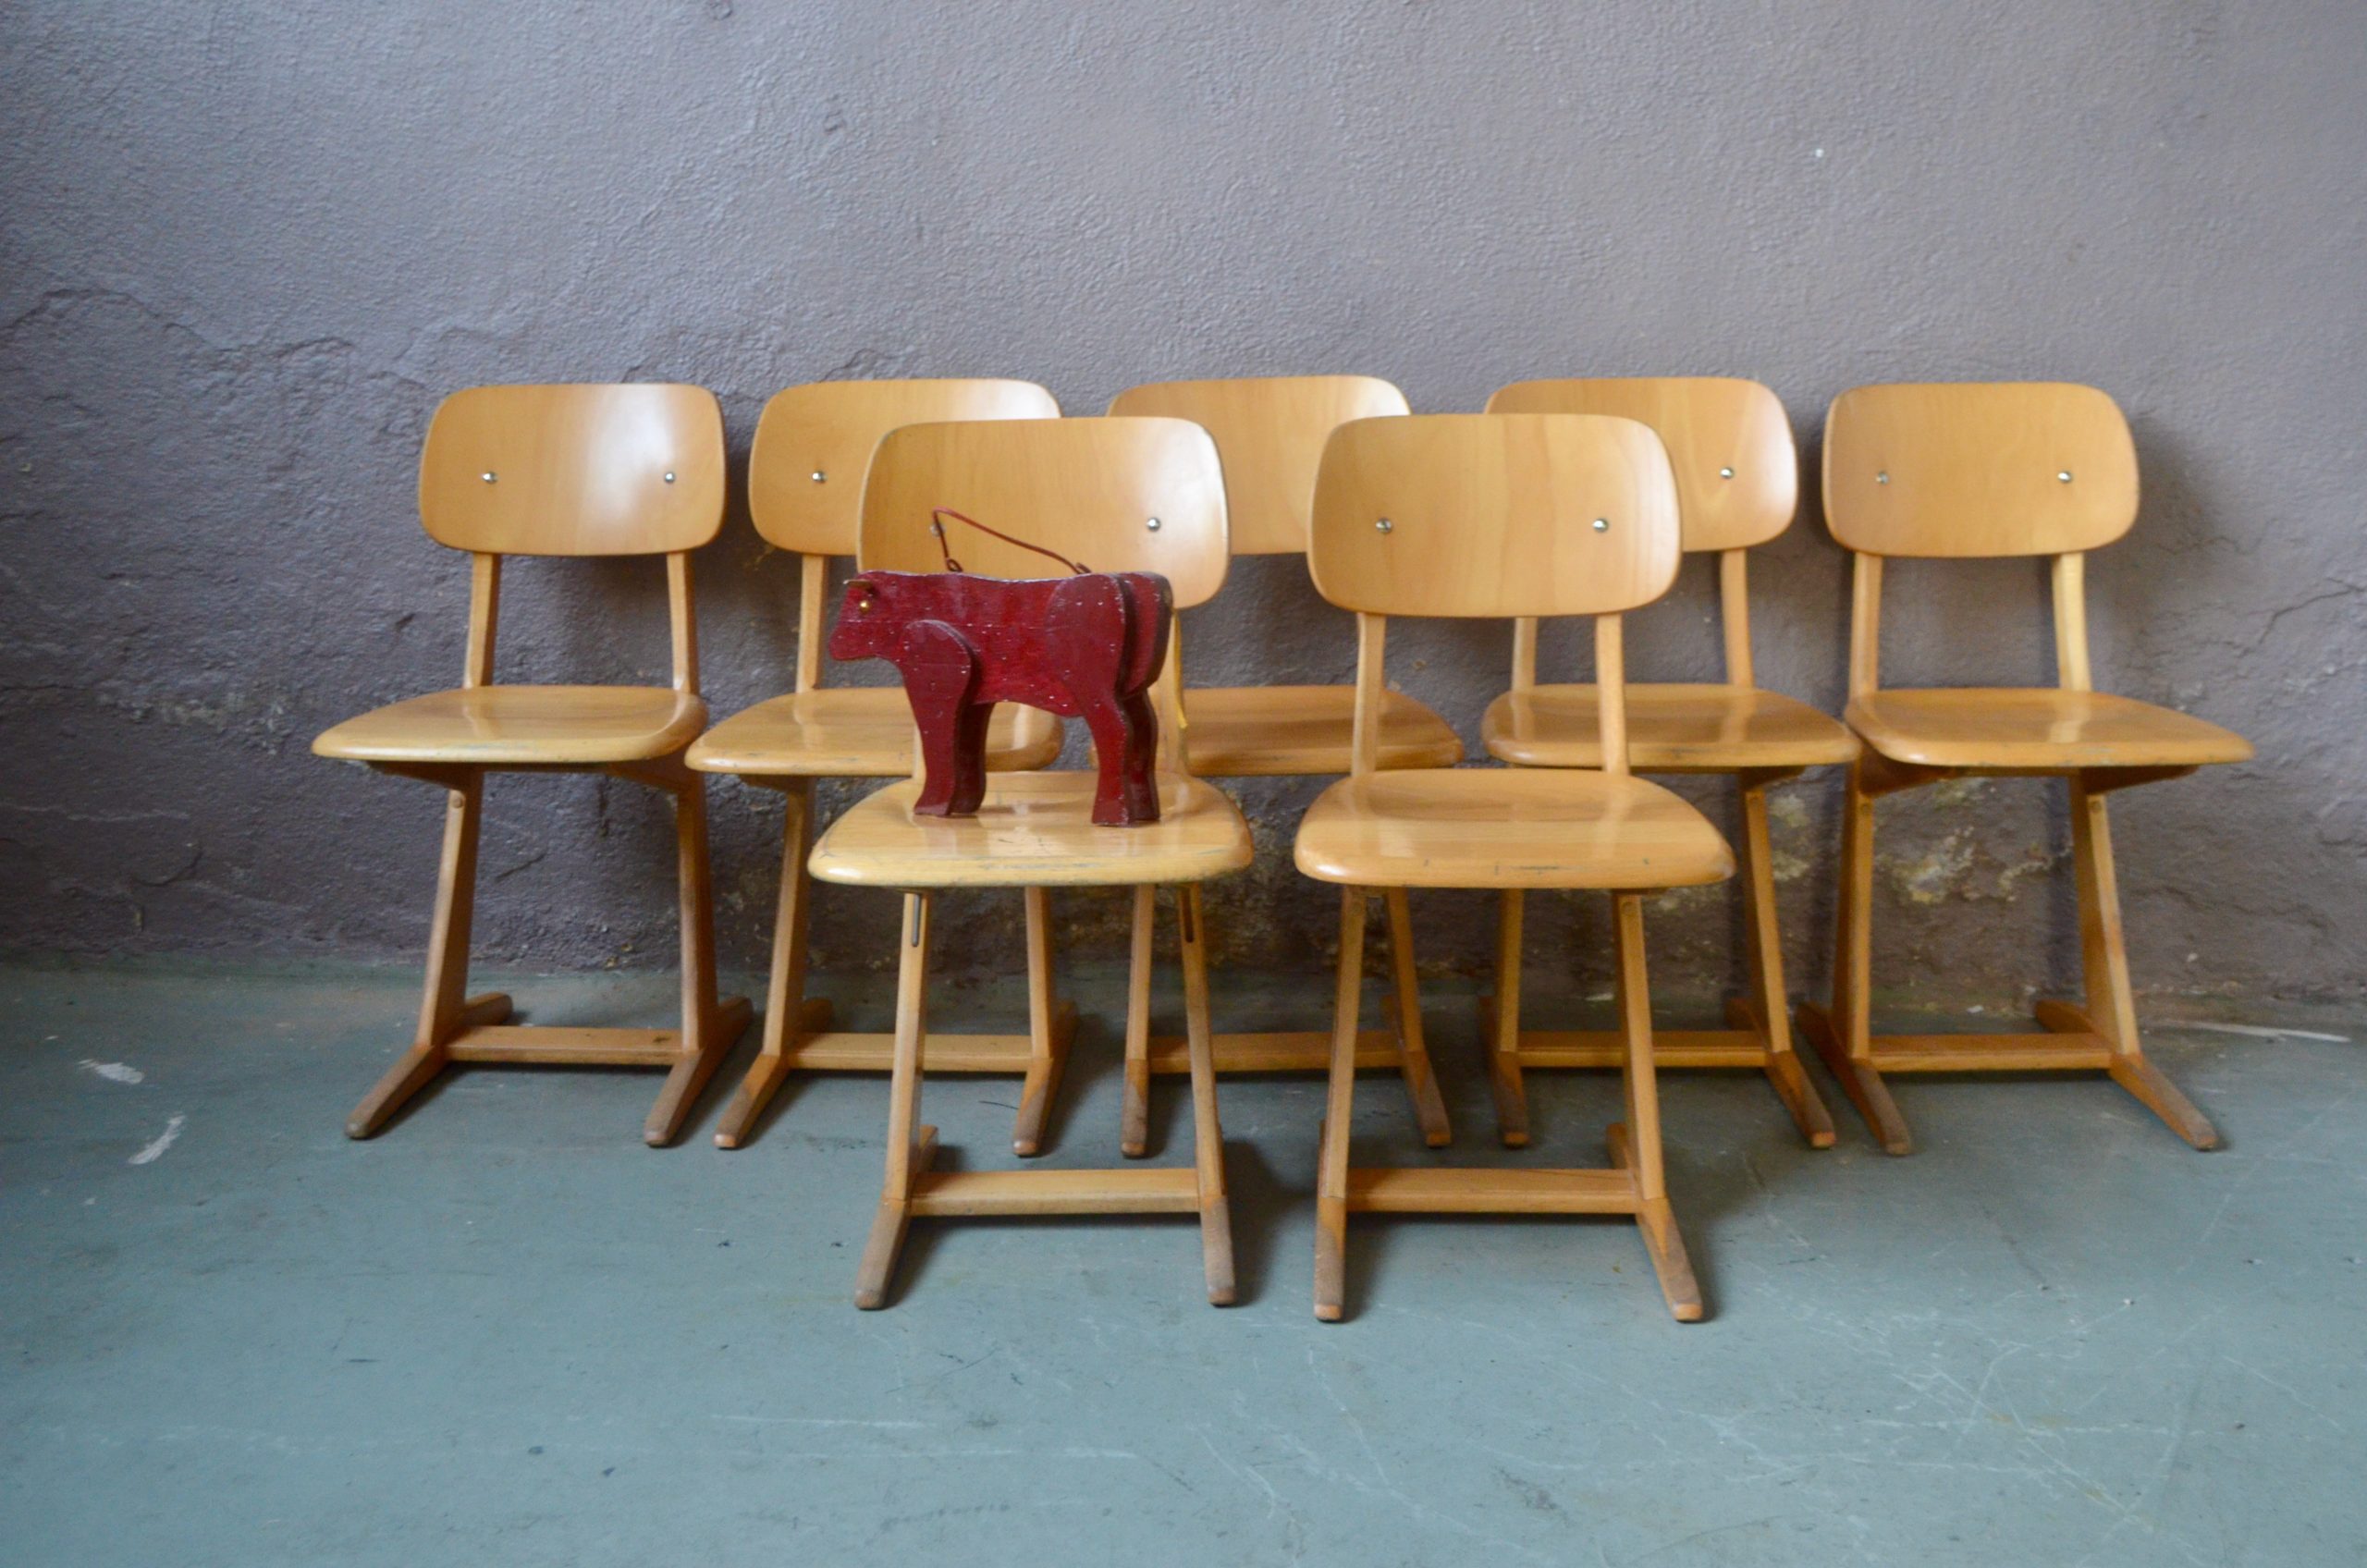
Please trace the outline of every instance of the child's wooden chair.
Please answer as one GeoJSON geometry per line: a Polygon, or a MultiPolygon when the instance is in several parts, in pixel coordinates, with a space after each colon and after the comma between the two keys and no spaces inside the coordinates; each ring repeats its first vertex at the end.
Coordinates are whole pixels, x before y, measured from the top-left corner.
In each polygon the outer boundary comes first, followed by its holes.
{"type": "MultiPolygon", "coordinates": [[[[1715,828],[1682,798],[1630,774],[1620,616],[1660,597],[1674,582],[1681,551],[1677,493],[1662,443],[1645,424],[1594,415],[1445,415],[1362,421],[1342,427],[1326,447],[1315,506],[1311,570],[1324,597],[1358,614],[1357,739],[1353,774],[1320,795],[1301,824],[1294,858],[1302,873],[1343,887],[1333,1048],[1318,1174],[1315,1311],[1336,1320],[1343,1309],[1348,1212],[1624,1213],[1637,1218],[1671,1311],[1682,1321],[1699,1318],[1703,1307],[1665,1192],[1645,963],[1642,901],[1651,890],[1715,882],[1733,875],[1733,856],[1715,828]],[[1627,1119],[1610,1130],[1613,1168],[1598,1170],[1351,1169],[1349,1152],[1367,899],[1374,890],[1403,888],[1600,888],[1612,892],[1627,1119]],[[1594,617],[1602,769],[1377,769],[1372,742],[1382,686],[1386,616],[1511,619],[1577,614],[1594,617]]],[[[1505,1013],[1516,1005],[1519,949],[1510,949],[1497,981],[1505,1013]]]]}
{"type": "MultiPolygon", "coordinates": [[[[1177,684],[1172,659],[1158,691],[1163,729],[1159,822],[1130,827],[1096,827],[1089,819],[1096,775],[1077,770],[993,774],[975,817],[914,817],[919,779],[889,786],[852,806],[823,835],[811,858],[814,876],[825,881],[905,890],[885,1185],[858,1278],[857,1305],[882,1306],[907,1223],[913,1216],[1142,1212],[1197,1213],[1201,1225],[1208,1300],[1221,1305],[1233,1299],[1233,1268],[1210,1043],[1198,882],[1248,864],[1253,852],[1246,822],[1222,792],[1192,778],[1173,742],[1177,684]],[[1053,886],[1131,886],[1139,916],[1162,883],[1175,890],[1196,1130],[1194,1168],[979,1171],[930,1170],[936,1130],[917,1121],[926,1033],[926,978],[935,893],[945,888],[1023,888],[1037,900],[1053,886]]],[[[931,509],[945,506],[1101,570],[1162,572],[1179,608],[1206,602],[1226,570],[1224,486],[1215,450],[1206,433],[1183,420],[1122,419],[908,425],[881,443],[865,492],[860,561],[862,570],[940,570],[931,509]]],[[[1037,577],[1042,557],[984,533],[965,537],[960,557],[984,576],[1037,577]]],[[[1033,986],[1036,1024],[1043,1028],[1048,974],[1033,986]]],[[[1049,969],[1049,952],[1030,942],[1030,973],[1049,969]]],[[[1147,986],[1130,996],[1130,1013],[1147,1009],[1147,986]]]]}
{"type": "Polygon", "coordinates": [[[1831,406],[1824,440],[1824,502],[1833,536],[1855,554],[1847,719],[1866,746],[1848,776],[1832,1010],[1803,1005],[1798,1021],[1888,1152],[1909,1153],[1912,1139],[1883,1082],[1887,1072],[2103,1069],[2198,1149],[2216,1144],[2213,1126],[2143,1055],[2136,1022],[2104,798],[2110,791],[2250,757],[2251,746],[2233,732],[2170,710],[2092,690],[2084,600],[2084,553],[2121,538],[2136,518],[2139,481],[2133,441],[2116,404],[2098,388],[2065,384],[1870,385],[1843,393],[1831,406]],[[1963,776],[2064,778],[2068,787],[2086,994],[2083,1005],[2041,1000],[2034,1011],[2046,1033],[1873,1036],[1870,1028],[1873,802],[1886,794],[1963,776]],[[1991,558],[2052,555],[2057,689],[1882,690],[1877,680],[1883,561],[1889,557],[1991,558]]]}
{"type": "MultiPolygon", "coordinates": [[[[1305,555],[1318,467],[1331,432],[1353,419],[1406,414],[1404,395],[1388,381],[1355,374],[1159,382],[1126,389],[1110,403],[1110,414],[1178,417],[1199,423],[1214,438],[1223,465],[1233,555],[1305,555]]],[[[1196,775],[1225,778],[1338,775],[1350,771],[1355,688],[1348,686],[1187,687],[1184,694],[1184,737],[1196,775]]],[[[1399,1070],[1426,1142],[1440,1147],[1451,1140],[1451,1127],[1424,1042],[1410,960],[1397,955],[1387,1028],[1364,1033],[1358,1046],[1359,1067],[1399,1070]]],[[[1384,691],[1377,766],[1452,767],[1464,756],[1460,738],[1439,714],[1410,695],[1384,691]]],[[[1322,1071],[1330,1064],[1330,1035],[1320,1030],[1217,1035],[1214,1047],[1219,1073],[1322,1071]]],[[[1127,1042],[1125,1151],[1135,1157],[1147,1147],[1149,1075],[1184,1071],[1184,1041],[1167,1037],[1127,1042]]],[[[1404,889],[1391,889],[1385,898],[1398,955],[1412,946],[1404,889]]],[[[1138,967],[1135,985],[1148,984],[1138,967]]]]}
{"type": "MultiPolygon", "coordinates": [[[[813,836],[814,781],[820,778],[904,778],[915,770],[912,712],[901,687],[824,687],[822,681],[830,557],[854,556],[862,491],[872,453],[889,431],[904,424],[952,420],[1055,419],[1061,411],[1049,392],[1031,383],[996,378],[823,382],[792,387],[773,397],[761,416],[749,459],[749,499],[753,521],[767,543],[800,557],[802,577],[794,691],[733,716],[705,734],[688,752],[689,766],[780,791],[785,802],[783,854],[761,1050],[722,1114],[714,1141],[726,1149],[742,1145],[791,1071],[889,1071],[893,1035],[834,1029],[828,999],[804,997],[811,898],[806,861],[813,836]]],[[[1023,1156],[1036,1153],[1074,1020],[1074,1007],[1046,998],[1044,1029],[1029,1035],[934,1035],[927,1045],[929,1064],[938,1070],[1024,1075],[1013,1145],[1023,1156]]],[[[1008,769],[1041,767],[1055,759],[1062,743],[1060,720],[1035,709],[1005,704],[989,727],[988,766],[1008,769]]],[[[1025,899],[1028,951],[1049,953],[1039,894],[1025,899]]]]}
{"type": "Polygon", "coordinates": [[[670,1142],[697,1093],[749,1021],[746,998],[717,999],[704,779],[683,767],[681,751],[703,728],[690,552],[714,539],[721,523],[725,488],[723,427],[716,398],[700,387],[667,385],[484,386],[457,393],[439,405],[424,443],[419,491],[422,519],[432,540],[473,555],[469,631],[461,688],[402,701],[337,725],[313,741],[314,753],[428,782],[448,792],[444,841],[422,1011],[412,1045],[348,1119],[349,1136],[367,1138],[449,1062],[520,1062],[667,1067],[670,1072],[644,1128],[649,1145],[670,1142]],[[509,996],[465,993],[484,775],[493,771],[607,773],[667,790],[676,805],[681,949],[681,1026],[665,1030],[512,1025],[509,996]],[[492,683],[502,556],[615,557],[665,555],[672,635],[672,680],[669,687],[509,686],[492,683]]]}
{"type": "MultiPolygon", "coordinates": [[[[1725,664],[1723,684],[1628,683],[1625,690],[1629,762],[1644,773],[1731,774],[1740,791],[1748,991],[1726,1004],[1727,1030],[1656,1032],[1653,1056],[1661,1068],[1751,1068],[1762,1071],[1812,1147],[1833,1145],[1834,1125],[1793,1048],[1769,839],[1767,790],[1813,766],[1849,762],[1859,748],[1846,726],[1795,699],[1755,686],[1746,582],[1748,551],[1780,535],[1794,521],[1798,463],[1785,411],[1771,389],[1749,380],[1717,378],[1617,378],[1532,381],[1502,388],[1487,404],[1493,413],[1599,413],[1632,418],[1654,427],[1669,452],[1679,495],[1684,549],[1718,554],[1725,664]]],[[[1518,766],[1600,767],[1599,691],[1591,684],[1537,685],[1537,622],[1515,622],[1511,690],[1488,708],[1482,736],[1491,754],[1518,766]]],[[[1489,1052],[1502,1137],[1515,1147],[1527,1141],[1524,1068],[1616,1066],[1624,1050],[1615,1031],[1514,1031],[1498,1009],[1489,1052]]],[[[1523,925],[1523,893],[1510,888],[1501,895],[1499,945],[1517,955],[1523,925]]]]}

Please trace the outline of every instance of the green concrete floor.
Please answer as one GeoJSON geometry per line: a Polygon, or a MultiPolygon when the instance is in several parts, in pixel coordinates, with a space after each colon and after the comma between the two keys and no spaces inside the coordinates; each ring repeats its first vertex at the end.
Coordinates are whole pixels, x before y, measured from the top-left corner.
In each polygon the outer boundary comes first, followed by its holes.
{"type": "MultiPolygon", "coordinates": [[[[283,977],[0,971],[0,1561],[9,1564],[1285,1563],[2357,1564],[2367,1552],[2367,1047],[2158,1027],[2153,1049],[2229,1139],[2196,1155],[2103,1080],[1912,1082],[1898,1096],[1923,1141],[1909,1159],[1880,1156],[1853,1118],[1833,1152],[1805,1150],[1762,1084],[1723,1073],[1665,1079],[1674,1194],[1712,1312],[1701,1327],[1670,1322],[1633,1231],[1618,1221],[1358,1220],[1352,1234],[1352,1321],[1327,1328],[1309,1316],[1316,1080],[1232,1081],[1222,1090],[1245,1305],[1207,1307],[1188,1221],[917,1224],[894,1306],[858,1314],[848,1290],[879,1179],[883,1079],[808,1079],[748,1149],[718,1152],[706,1134],[750,1037],[675,1149],[638,1141],[656,1074],[500,1069],[450,1075],[375,1142],[350,1144],[341,1119],[407,1033],[413,985],[393,973],[283,977]]],[[[1089,1019],[1047,1163],[1115,1163],[1117,1093],[1107,977],[1081,988],[1089,1019]]],[[[1593,1163],[1617,1091],[1608,1077],[1539,1077],[1533,1163],[1593,1163]]],[[[1496,1159],[1466,993],[1441,987],[1431,1015],[1466,1160],[1496,1159]]],[[[1010,1081],[933,1082],[927,1111],[968,1164],[1009,1164],[1010,1081]]],[[[514,986],[543,1021],[655,1021],[664,980],[556,978],[514,986]]],[[[1358,1157],[1421,1158],[1394,1084],[1375,1079],[1358,1101],[1358,1157]]],[[[1165,1158],[1186,1154],[1181,1094],[1155,1105],[1165,1158]]],[[[1005,991],[947,998],[949,1026],[1012,1006],[1005,991]]],[[[1310,984],[1265,988],[1265,1008],[1321,1005],[1310,984]]]]}

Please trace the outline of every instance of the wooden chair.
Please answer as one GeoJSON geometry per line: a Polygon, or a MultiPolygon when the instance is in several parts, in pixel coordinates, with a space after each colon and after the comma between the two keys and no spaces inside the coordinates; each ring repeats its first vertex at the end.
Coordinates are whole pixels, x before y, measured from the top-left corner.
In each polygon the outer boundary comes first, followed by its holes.
{"type": "Polygon", "coordinates": [[[348,1119],[349,1136],[366,1138],[450,1062],[520,1062],[666,1067],[669,1073],[644,1128],[646,1142],[659,1146],[672,1140],[697,1093],[749,1021],[746,998],[717,999],[704,779],[683,767],[681,753],[706,721],[699,693],[691,552],[717,536],[725,496],[723,428],[717,400],[706,390],[681,385],[486,386],[456,393],[438,407],[425,442],[418,494],[428,536],[473,556],[469,631],[461,687],[393,704],[334,727],[313,741],[313,752],[424,781],[448,791],[445,834],[422,1011],[412,1045],[348,1119]],[[671,1030],[515,1026],[509,995],[465,993],[484,775],[493,771],[607,773],[670,793],[676,809],[681,948],[681,1024],[671,1030]],[[661,555],[667,559],[672,640],[672,679],[669,687],[497,685],[492,680],[502,557],[506,555],[605,557],[661,555]]]}
{"type": "MultiPolygon", "coordinates": [[[[1333,1047],[1318,1174],[1315,1314],[1331,1320],[1344,1311],[1346,1216],[1352,1211],[1627,1214],[1637,1219],[1670,1308],[1680,1321],[1699,1319],[1703,1308],[1665,1191],[1643,941],[1643,901],[1651,890],[1719,881],[1733,874],[1733,856],[1715,828],[1682,798],[1630,774],[1620,618],[1667,591],[1681,554],[1677,493],[1664,448],[1650,428],[1630,420],[1589,415],[1448,415],[1355,422],[1336,432],[1326,449],[1315,505],[1312,570],[1322,595],[1359,616],[1355,768],[1318,797],[1300,826],[1294,859],[1304,874],[1343,886],[1333,1047]],[[1626,1118],[1610,1130],[1611,1168],[1596,1170],[1351,1169],[1349,1155],[1367,898],[1375,890],[1409,888],[1600,888],[1612,893],[1626,1118]],[[1514,619],[1581,614],[1594,617],[1602,769],[1375,769],[1374,739],[1382,687],[1386,616],[1514,619]]],[[[1499,1010],[1516,1030],[1518,947],[1500,954],[1499,1010]]]]}
{"type": "MultiPolygon", "coordinates": [[[[691,746],[687,763],[698,771],[732,774],[785,798],[783,850],[761,1050],[722,1115],[714,1140],[724,1149],[742,1145],[791,1071],[889,1071],[893,1036],[835,1029],[829,1000],[804,996],[812,888],[805,864],[814,834],[814,782],[820,778],[905,778],[915,769],[913,718],[901,687],[825,687],[822,683],[830,558],[855,555],[861,496],[872,452],[888,432],[902,424],[954,420],[1054,419],[1061,413],[1050,393],[1029,382],[992,379],[828,381],[790,388],[773,397],[761,416],[749,459],[749,501],[753,520],[764,539],[801,560],[801,588],[794,691],[726,719],[691,746]]],[[[927,1044],[929,1065],[938,1070],[1024,1075],[1013,1145],[1023,1156],[1036,1153],[1075,1016],[1073,1005],[1048,1005],[1049,1028],[1027,1035],[935,1035],[927,1044]]],[[[1052,762],[1062,745],[1061,721],[1036,709],[1005,705],[996,715],[987,743],[990,768],[1036,768],[1052,762]]],[[[1031,895],[1024,905],[1030,950],[1049,943],[1039,900],[1031,895]]]]}
{"type": "MultiPolygon", "coordinates": [[[[1305,555],[1318,464],[1329,435],[1349,420],[1406,414],[1404,395],[1388,381],[1355,374],[1159,382],[1122,391],[1110,406],[1110,414],[1191,419],[1210,432],[1223,464],[1233,555],[1305,555]]],[[[1184,692],[1184,737],[1196,775],[1220,778],[1339,775],[1351,769],[1353,686],[1191,687],[1184,692]]],[[[1451,1141],[1451,1126],[1423,1039],[1410,962],[1398,959],[1386,1029],[1367,1032],[1358,1042],[1359,1067],[1399,1070],[1425,1142],[1438,1147],[1451,1141]]],[[[1459,736],[1434,710],[1404,693],[1385,692],[1377,762],[1380,767],[1453,767],[1464,755],[1459,736]]],[[[1218,1034],[1214,1046],[1219,1074],[1326,1070],[1330,1058],[1330,1034],[1318,1031],[1218,1034]]],[[[1185,1071],[1184,1041],[1163,1037],[1127,1042],[1125,1150],[1134,1156],[1146,1148],[1150,1075],[1185,1071]]],[[[1393,889],[1386,900],[1398,953],[1412,947],[1404,889],[1393,889]]]]}
{"type": "MultiPolygon", "coordinates": [[[[825,881],[905,890],[885,1185],[858,1278],[857,1305],[882,1306],[908,1221],[914,1216],[1144,1212],[1197,1213],[1209,1301],[1223,1305],[1233,1298],[1233,1270],[1210,1041],[1198,882],[1250,864],[1248,826],[1223,793],[1190,777],[1171,741],[1177,715],[1173,660],[1158,691],[1163,733],[1159,822],[1131,827],[1095,827],[1089,819],[1096,776],[1080,771],[996,773],[975,817],[914,817],[919,779],[889,786],[852,806],[824,835],[812,854],[813,875],[825,881]],[[938,888],[1021,887],[1038,901],[1051,886],[1132,887],[1139,934],[1159,885],[1173,888],[1179,923],[1196,1158],[1188,1170],[933,1170],[936,1129],[918,1122],[932,912],[938,888]]],[[[1109,419],[908,425],[881,443],[865,492],[861,569],[932,571],[942,567],[929,525],[932,508],[945,506],[1102,570],[1159,571],[1171,581],[1177,607],[1203,604],[1220,585],[1226,568],[1224,484],[1207,433],[1182,420],[1109,419]]],[[[965,536],[960,557],[984,576],[1040,576],[1040,557],[982,533],[965,536]]],[[[1049,949],[1030,940],[1031,1010],[1040,1032],[1050,990],[1049,949]]],[[[1130,1015],[1147,1010],[1147,983],[1130,992],[1130,1015]]]]}
{"type": "Polygon", "coordinates": [[[1824,447],[1824,500],[1833,536],[1855,554],[1847,719],[1867,748],[1848,777],[1832,1009],[1803,1005],[1798,1022],[1889,1153],[1909,1153],[1912,1140],[1883,1080],[1886,1072],[2103,1069],[2198,1149],[2216,1144],[2214,1127],[2143,1055],[2136,1021],[2104,797],[2112,791],[2252,755],[2242,738],[2200,719],[2092,689],[2084,599],[2084,554],[2122,537],[2136,518],[2139,479],[2131,434],[2113,399],[2096,388],[2055,383],[1864,386],[1839,396],[1829,411],[1824,447]],[[1873,1036],[1870,1003],[1874,801],[1887,794],[1964,776],[2063,778],[2068,788],[2086,995],[2083,1005],[2041,1000],[2034,1011],[2045,1033],[1873,1036]],[[2057,688],[1884,690],[1878,683],[1880,608],[1884,557],[1986,558],[2052,555],[2057,688]]]}
{"type": "MultiPolygon", "coordinates": [[[[1753,381],[1719,378],[1621,378],[1533,381],[1504,387],[1490,398],[1490,413],[1609,413],[1652,425],[1669,452],[1678,490],[1685,551],[1718,555],[1726,679],[1719,684],[1629,683],[1625,691],[1630,766],[1646,773],[1731,775],[1740,796],[1748,992],[1726,1002],[1727,1030],[1655,1032],[1654,1059],[1661,1068],[1750,1068],[1762,1071],[1812,1147],[1834,1144],[1834,1126],[1792,1046],[1769,836],[1767,790],[1813,766],[1848,763],[1859,748],[1846,726],[1801,702],[1755,686],[1746,574],[1748,550],[1779,536],[1793,521],[1797,494],[1797,458],[1785,412],[1772,390],[1753,381]]],[[[1537,622],[1515,622],[1511,689],[1488,708],[1481,732],[1491,755],[1520,766],[1600,767],[1599,692],[1593,684],[1537,684],[1537,622]]],[[[1512,1031],[1496,1017],[1489,1057],[1502,1136],[1514,1147],[1527,1141],[1523,1069],[1616,1066],[1624,1049],[1615,1031],[1512,1031]]],[[[1499,943],[1516,955],[1522,939],[1523,895],[1514,888],[1501,895],[1499,943]]]]}

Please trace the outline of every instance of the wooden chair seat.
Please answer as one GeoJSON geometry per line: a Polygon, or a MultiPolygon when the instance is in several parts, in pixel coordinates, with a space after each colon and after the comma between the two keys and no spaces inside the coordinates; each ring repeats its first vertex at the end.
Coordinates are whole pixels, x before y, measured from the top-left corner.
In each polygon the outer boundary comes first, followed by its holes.
{"type": "Polygon", "coordinates": [[[1716,882],[1734,875],[1733,853],[1721,835],[1693,806],[1664,788],[1638,778],[1600,773],[1457,769],[1380,772],[1346,778],[1324,790],[1304,818],[1296,840],[1295,864],[1304,874],[1322,881],[1368,888],[1555,888],[1654,889],[1716,882]]]}
{"type": "Polygon", "coordinates": [[[323,757],[374,762],[497,766],[597,765],[653,760],[681,751],[704,728],[708,711],[697,694],[674,688],[556,685],[486,685],[439,692],[388,704],[337,725],[315,740],[313,750],[323,757]]]}
{"type": "MultiPolygon", "coordinates": [[[[1643,772],[1789,770],[1849,762],[1858,755],[1858,743],[1845,724],[1793,698],[1750,686],[1699,683],[1629,683],[1625,688],[1630,766],[1643,772]]],[[[1593,768],[1601,766],[1599,689],[1591,684],[1556,684],[1507,692],[1492,702],[1481,723],[1483,741],[1491,756],[1518,766],[1593,768]]]]}
{"type": "MultiPolygon", "coordinates": [[[[908,778],[914,772],[914,719],[901,687],[822,688],[787,694],[759,704],[709,729],[690,750],[686,761],[694,770],[748,776],[908,778]]],[[[1042,768],[1059,756],[1063,727],[1055,716],[1018,704],[1005,703],[995,709],[988,732],[987,766],[995,771],[1042,768]]]]}
{"type": "MultiPolygon", "coordinates": [[[[1279,687],[1194,689],[1184,692],[1185,737],[1192,769],[1196,775],[1227,778],[1346,774],[1350,769],[1354,692],[1353,686],[1282,686],[1279,687]]],[[[1451,727],[1431,708],[1408,695],[1390,692],[1382,715],[1378,766],[1382,768],[1450,767],[1463,759],[1463,743],[1451,727]]]]}
{"type": "Polygon", "coordinates": [[[1864,692],[1849,701],[1845,717],[1868,744],[1887,759],[1914,766],[1970,769],[2049,771],[2122,767],[2186,767],[2248,760],[2254,750],[2242,737],[2211,723],[2137,700],[2098,692],[2057,689],[1884,689],[1864,692]]]}
{"type": "Polygon", "coordinates": [[[1097,776],[1083,771],[1009,773],[993,777],[975,818],[914,817],[911,810],[921,782],[910,779],[882,789],[848,809],[822,836],[809,862],[813,876],[832,883],[891,888],[1106,886],[1195,882],[1249,865],[1253,851],[1247,825],[1225,793],[1197,779],[1165,774],[1159,778],[1160,821],[1123,827],[1096,826],[1089,820],[1097,776]]]}

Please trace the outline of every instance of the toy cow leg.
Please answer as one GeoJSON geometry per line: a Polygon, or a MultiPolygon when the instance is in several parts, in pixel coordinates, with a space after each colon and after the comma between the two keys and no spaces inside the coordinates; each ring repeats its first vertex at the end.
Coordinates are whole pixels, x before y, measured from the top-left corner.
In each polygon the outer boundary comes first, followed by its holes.
{"type": "Polygon", "coordinates": [[[974,702],[981,676],[981,664],[974,646],[954,627],[939,620],[921,620],[906,627],[892,658],[902,678],[918,732],[924,784],[913,809],[915,815],[959,815],[975,814],[983,799],[986,781],[985,743],[991,705],[974,702]]]}
{"type": "Polygon", "coordinates": [[[1144,690],[1148,681],[1128,665],[1134,647],[1134,612],[1117,578],[1094,574],[1064,582],[1053,594],[1045,616],[1046,642],[1058,679],[1094,738],[1098,773],[1092,819],[1098,825],[1121,826],[1159,820],[1159,807],[1153,778],[1157,740],[1156,719],[1144,690]]]}

